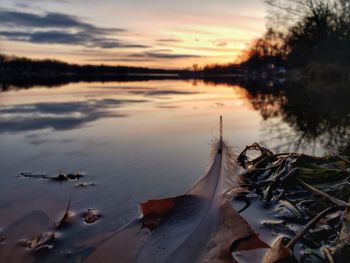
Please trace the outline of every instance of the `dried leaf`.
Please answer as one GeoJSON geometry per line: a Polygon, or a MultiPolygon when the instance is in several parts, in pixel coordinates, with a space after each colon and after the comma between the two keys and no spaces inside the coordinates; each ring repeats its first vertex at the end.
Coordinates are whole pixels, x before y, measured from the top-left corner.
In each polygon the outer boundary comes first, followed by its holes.
{"type": "Polygon", "coordinates": [[[149,215],[152,214],[164,214],[168,212],[171,208],[173,208],[176,202],[176,199],[179,197],[172,197],[170,198],[169,198],[149,200],[143,203],[140,203],[140,207],[142,212],[142,216],[144,217],[149,215]]]}
{"type": "Polygon", "coordinates": [[[44,249],[50,249],[53,247],[53,243],[56,239],[56,235],[54,231],[50,232],[46,232],[39,235],[35,237],[31,240],[22,240],[19,242],[21,246],[25,247],[32,250],[36,251],[44,249]]]}
{"type": "Polygon", "coordinates": [[[59,170],[59,175],[56,177],[51,177],[52,180],[63,182],[61,181],[67,181],[68,179],[68,177],[60,171],[59,170]]]}
{"type": "Polygon", "coordinates": [[[67,174],[66,177],[71,180],[75,180],[75,179],[79,180],[82,176],[83,178],[83,174],[78,172],[76,173],[67,174]]]}
{"type": "Polygon", "coordinates": [[[182,199],[190,198],[190,196],[188,196],[184,195],[184,196],[173,197],[169,198],[149,200],[146,202],[140,204],[140,208],[142,213],[142,228],[146,228],[150,230],[150,231],[154,231],[158,226],[163,216],[165,216],[176,204],[178,202],[182,199]]]}
{"type": "Polygon", "coordinates": [[[269,248],[269,246],[263,241],[257,235],[239,213],[233,209],[232,205],[229,201],[225,201],[220,209],[220,220],[219,227],[216,233],[213,237],[209,242],[210,246],[206,253],[204,262],[208,262],[227,263],[233,262],[232,252],[238,251],[258,249],[259,248],[269,248]]]}
{"type": "Polygon", "coordinates": [[[26,253],[21,246],[18,246],[18,242],[21,238],[26,237],[28,238],[36,236],[39,233],[46,232],[49,227],[49,219],[47,215],[41,211],[33,211],[18,220],[10,225],[3,229],[1,235],[6,238],[5,242],[1,245],[0,252],[0,262],[33,262],[34,260],[30,253],[26,253]]]}
{"type": "Polygon", "coordinates": [[[94,263],[98,262],[109,263],[121,262],[130,263],[136,262],[137,253],[141,248],[148,236],[144,231],[140,231],[140,221],[137,219],[135,219],[127,225],[108,236],[109,237],[104,238],[95,245],[95,249],[93,253],[83,262],[88,263],[94,263]]]}
{"type": "Polygon", "coordinates": [[[84,221],[88,224],[91,224],[97,221],[102,216],[96,209],[92,208],[93,209],[88,209],[87,212],[84,213],[83,216],[84,221]]]}
{"type": "Polygon", "coordinates": [[[286,248],[283,243],[284,239],[285,238],[281,236],[277,238],[272,246],[272,247],[265,255],[263,259],[262,263],[273,263],[282,262],[288,259],[291,259],[292,257],[292,251],[291,253],[290,249],[286,248]]]}

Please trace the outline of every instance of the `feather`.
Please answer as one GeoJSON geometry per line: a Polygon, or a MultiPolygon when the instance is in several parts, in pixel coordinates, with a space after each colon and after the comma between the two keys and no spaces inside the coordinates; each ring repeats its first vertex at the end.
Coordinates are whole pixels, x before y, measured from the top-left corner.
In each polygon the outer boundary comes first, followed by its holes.
{"type": "MultiPolygon", "coordinates": [[[[165,262],[195,262],[205,253],[208,241],[218,228],[220,220],[220,212],[223,202],[223,193],[228,190],[239,185],[239,178],[237,175],[237,167],[233,152],[229,146],[220,138],[213,146],[213,152],[210,165],[205,175],[185,194],[180,196],[161,199],[150,200],[140,204],[142,214],[141,218],[136,218],[126,226],[112,235],[101,243],[93,254],[88,258],[88,262],[92,262],[103,258],[106,263],[106,258],[110,258],[112,263],[115,259],[123,260],[122,262],[162,263],[165,262]],[[108,257],[105,252],[111,250],[108,257]]],[[[227,244],[227,253],[229,254],[231,244],[227,244]]]]}

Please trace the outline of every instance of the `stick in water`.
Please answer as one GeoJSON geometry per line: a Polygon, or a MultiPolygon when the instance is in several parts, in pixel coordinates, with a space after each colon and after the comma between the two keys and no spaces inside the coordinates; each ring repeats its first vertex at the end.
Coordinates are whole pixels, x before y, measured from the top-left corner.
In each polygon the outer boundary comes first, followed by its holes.
{"type": "Polygon", "coordinates": [[[300,184],[304,187],[310,191],[327,199],[335,204],[339,206],[350,207],[350,204],[334,197],[312,186],[306,183],[300,179],[297,179],[300,184]]]}

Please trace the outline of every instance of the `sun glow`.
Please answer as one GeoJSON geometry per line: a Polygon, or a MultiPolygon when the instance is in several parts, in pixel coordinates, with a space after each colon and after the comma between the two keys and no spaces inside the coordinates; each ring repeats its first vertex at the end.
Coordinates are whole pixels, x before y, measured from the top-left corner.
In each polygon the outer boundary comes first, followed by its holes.
{"type": "Polygon", "coordinates": [[[119,0],[100,5],[94,0],[87,2],[82,5],[81,1],[77,1],[64,3],[59,1],[42,2],[42,6],[39,10],[34,4],[23,4],[21,0],[11,1],[5,0],[0,8],[2,22],[0,28],[1,49],[3,53],[34,58],[51,58],[79,64],[97,64],[173,68],[181,68],[190,67],[194,64],[201,66],[208,64],[234,62],[250,42],[265,30],[264,13],[261,2],[257,0],[249,0],[250,4],[244,4],[237,1],[229,1],[220,0],[214,3],[210,1],[204,1],[199,5],[194,0],[184,1],[180,0],[176,5],[170,1],[155,1],[151,3],[139,2],[133,3],[119,0]],[[250,11],[252,3],[256,6],[254,14],[250,11]]]}

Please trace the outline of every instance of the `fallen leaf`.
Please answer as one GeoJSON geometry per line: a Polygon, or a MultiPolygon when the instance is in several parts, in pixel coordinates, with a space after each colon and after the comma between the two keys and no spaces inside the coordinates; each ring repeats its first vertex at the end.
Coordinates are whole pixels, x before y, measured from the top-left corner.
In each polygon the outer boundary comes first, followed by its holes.
{"type": "Polygon", "coordinates": [[[203,261],[208,262],[226,263],[233,262],[232,252],[248,250],[252,250],[260,248],[270,248],[268,244],[261,240],[259,237],[239,213],[233,209],[232,204],[228,201],[224,201],[224,202],[220,209],[220,220],[218,230],[209,243],[210,244],[203,261]]]}
{"type": "Polygon", "coordinates": [[[75,179],[79,180],[82,176],[83,178],[83,174],[78,172],[76,173],[67,174],[66,177],[71,180],[75,180],[75,179]]]}
{"type": "Polygon", "coordinates": [[[68,177],[60,171],[58,176],[56,177],[51,177],[52,180],[63,182],[61,181],[67,181],[68,179],[68,177]]]}
{"type": "Polygon", "coordinates": [[[161,199],[157,199],[149,200],[145,202],[140,204],[140,207],[142,215],[142,220],[141,218],[142,226],[140,227],[149,229],[150,231],[154,231],[158,226],[163,216],[165,216],[176,204],[178,202],[182,199],[191,197],[185,195],[183,196],[173,197],[161,199]]]}
{"type": "Polygon", "coordinates": [[[101,214],[97,211],[99,210],[97,210],[93,208],[94,209],[88,209],[87,212],[84,213],[83,216],[84,221],[88,224],[91,224],[97,221],[101,216],[101,214]]]}
{"type": "Polygon", "coordinates": [[[137,219],[135,219],[127,225],[99,241],[95,246],[94,252],[83,262],[86,263],[94,263],[98,262],[109,263],[121,262],[130,263],[136,262],[137,253],[141,248],[145,241],[149,235],[146,233],[140,230],[140,221],[137,219]]]}
{"type": "Polygon", "coordinates": [[[164,214],[168,212],[171,208],[173,208],[176,202],[176,199],[180,197],[170,197],[172,198],[157,199],[149,200],[143,203],[140,203],[140,207],[142,212],[142,216],[144,217],[149,215],[150,214],[164,214]]]}
{"type": "Polygon", "coordinates": [[[284,246],[283,242],[285,237],[281,236],[277,238],[272,246],[272,247],[265,255],[263,259],[262,263],[270,263],[285,262],[286,260],[290,260],[292,257],[292,251],[284,246]]]}
{"type": "Polygon", "coordinates": [[[39,235],[35,237],[31,240],[22,240],[19,242],[21,246],[25,247],[32,250],[36,251],[44,249],[50,249],[53,247],[53,243],[56,239],[56,235],[54,231],[50,232],[46,232],[39,235]]]}
{"type": "Polygon", "coordinates": [[[18,220],[10,225],[4,228],[1,234],[6,239],[1,246],[0,251],[0,262],[18,262],[25,263],[34,262],[34,257],[31,253],[27,253],[21,246],[18,246],[18,242],[21,238],[26,237],[28,238],[36,236],[39,233],[46,231],[49,227],[49,219],[47,215],[41,211],[33,211],[18,220]]]}

